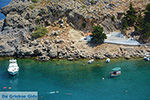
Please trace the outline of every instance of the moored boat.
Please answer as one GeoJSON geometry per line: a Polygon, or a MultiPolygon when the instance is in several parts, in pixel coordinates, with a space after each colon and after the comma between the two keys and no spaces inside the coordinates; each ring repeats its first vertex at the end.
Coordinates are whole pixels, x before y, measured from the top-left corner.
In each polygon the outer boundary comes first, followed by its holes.
{"type": "Polygon", "coordinates": [[[106,63],[109,63],[110,61],[110,59],[108,57],[106,60],[106,63]]]}
{"type": "Polygon", "coordinates": [[[150,59],[147,55],[145,58],[144,56],[144,60],[149,61],[150,61],[150,59]]]}
{"type": "Polygon", "coordinates": [[[11,59],[13,60],[9,60],[9,64],[8,69],[9,74],[14,76],[15,75],[19,72],[19,67],[17,63],[16,59],[11,59]]]}
{"type": "Polygon", "coordinates": [[[111,73],[110,74],[111,77],[114,77],[122,75],[121,74],[121,68],[119,67],[115,67],[117,68],[113,68],[111,73]]]}
{"type": "Polygon", "coordinates": [[[88,61],[88,64],[92,64],[94,61],[94,59],[92,59],[88,61]]]}

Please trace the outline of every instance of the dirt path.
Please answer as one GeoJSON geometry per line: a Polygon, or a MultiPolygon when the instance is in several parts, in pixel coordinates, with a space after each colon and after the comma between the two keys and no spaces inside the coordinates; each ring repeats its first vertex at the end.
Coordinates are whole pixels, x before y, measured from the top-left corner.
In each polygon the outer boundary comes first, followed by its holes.
{"type": "Polygon", "coordinates": [[[70,29],[69,33],[70,37],[70,39],[75,41],[74,46],[79,49],[83,51],[90,52],[90,53],[94,53],[94,48],[88,45],[86,40],[81,40],[83,37],[84,39],[84,37],[80,31],[77,31],[73,29],[70,29]]]}

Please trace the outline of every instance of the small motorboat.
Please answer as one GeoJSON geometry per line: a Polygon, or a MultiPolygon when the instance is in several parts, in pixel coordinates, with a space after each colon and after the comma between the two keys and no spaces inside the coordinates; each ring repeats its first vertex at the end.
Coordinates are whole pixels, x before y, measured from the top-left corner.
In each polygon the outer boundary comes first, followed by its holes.
{"type": "Polygon", "coordinates": [[[14,76],[15,75],[19,72],[19,67],[17,63],[16,59],[11,59],[13,60],[9,60],[9,64],[8,69],[9,74],[14,76]]]}
{"type": "Polygon", "coordinates": [[[117,68],[113,68],[111,73],[110,74],[111,77],[114,77],[122,75],[121,74],[121,68],[119,67],[115,67],[117,68]]]}
{"type": "Polygon", "coordinates": [[[94,61],[94,59],[92,59],[88,61],[88,64],[92,64],[94,61]]]}
{"type": "Polygon", "coordinates": [[[106,60],[106,63],[109,63],[110,61],[110,59],[108,57],[106,60]]]}
{"type": "Polygon", "coordinates": [[[149,61],[150,59],[147,55],[145,58],[144,56],[144,60],[149,61]]]}

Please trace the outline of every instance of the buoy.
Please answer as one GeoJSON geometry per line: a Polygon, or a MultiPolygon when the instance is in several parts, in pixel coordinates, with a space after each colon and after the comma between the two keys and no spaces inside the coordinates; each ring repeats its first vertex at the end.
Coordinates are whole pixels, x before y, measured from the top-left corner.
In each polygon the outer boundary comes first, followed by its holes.
{"type": "Polygon", "coordinates": [[[6,89],[8,87],[3,87],[3,89],[6,89]]]}
{"type": "Polygon", "coordinates": [[[104,77],[101,79],[104,80],[104,77]]]}

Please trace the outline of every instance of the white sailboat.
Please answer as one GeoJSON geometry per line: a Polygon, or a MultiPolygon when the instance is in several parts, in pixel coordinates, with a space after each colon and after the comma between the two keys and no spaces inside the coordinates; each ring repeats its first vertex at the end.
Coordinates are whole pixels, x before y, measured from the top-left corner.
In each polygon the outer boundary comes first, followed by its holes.
{"type": "Polygon", "coordinates": [[[9,64],[8,69],[9,74],[14,76],[15,75],[19,72],[19,67],[17,63],[16,59],[11,59],[13,60],[9,60],[9,64]]]}

